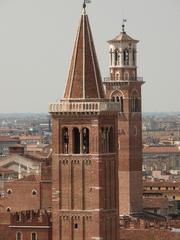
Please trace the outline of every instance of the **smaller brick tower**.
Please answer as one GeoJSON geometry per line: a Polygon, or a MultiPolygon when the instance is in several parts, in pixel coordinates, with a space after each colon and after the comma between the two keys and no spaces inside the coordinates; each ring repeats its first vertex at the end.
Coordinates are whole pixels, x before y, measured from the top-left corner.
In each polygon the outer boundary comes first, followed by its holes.
{"type": "Polygon", "coordinates": [[[122,32],[116,37],[108,42],[109,44],[109,50],[110,66],[109,64],[110,76],[105,79],[104,84],[106,91],[106,97],[115,102],[119,102],[120,110],[118,120],[118,136],[119,180],[119,215],[128,215],[134,212],[142,211],[142,168],[141,170],[142,162],[142,130],[141,107],[141,86],[143,82],[142,78],[137,77],[137,64],[136,57],[137,53],[136,46],[138,42],[127,35],[124,29],[126,25],[122,24],[122,32]]]}
{"type": "Polygon", "coordinates": [[[117,133],[119,104],[109,101],[104,98],[104,92],[99,68],[89,22],[84,6],[83,13],[81,17],[76,39],[64,96],[64,99],[57,103],[50,105],[50,111],[52,118],[52,143],[53,147],[52,168],[52,175],[53,183],[52,190],[53,240],[99,240],[103,239],[112,240],[118,240],[118,234],[119,230],[118,225],[119,218],[118,199],[118,167],[117,144],[117,133]]]}

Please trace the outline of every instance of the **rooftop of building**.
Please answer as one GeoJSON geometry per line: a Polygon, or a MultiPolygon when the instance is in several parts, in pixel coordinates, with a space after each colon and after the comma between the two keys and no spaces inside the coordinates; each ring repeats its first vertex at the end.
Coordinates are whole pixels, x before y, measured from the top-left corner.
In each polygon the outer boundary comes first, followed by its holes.
{"type": "Polygon", "coordinates": [[[144,180],[143,182],[143,186],[149,186],[164,187],[180,187],[180,180],[174,181],[170,180],[168,181],[156,179],[152,180],[144,180]]]}
{"type": "Polygon", "coordinates": [[[128,35],[125,31],[123,31],[119,33],[116,37],[111,40],[108,41],[108,43],[121,42],[131,42],[138,43],[139,41],[134,39],[128,35]]]}
{"type": "Polygon", "coordinates": [[[164,208],[168,208],[168,198],[162,197],[145,197],[147,198],[143,198],[143,208],[148,209],[156,208],[157,209],[164,208]]]}
{"type": "Polygon", "coordinates": [[[19,137],[15,137],[5,136],[0,136],[0,142],[13,142],[20,141],[19,137]]]}
{"type": "Polygon", "coordinates": [[[169,146],[163,145],[165,146],[160,145],[158,146],[144,146],[143,151],[143,153],[180,153],[180,149],[179,146],[173,146],[175,145],[169,146]]]}

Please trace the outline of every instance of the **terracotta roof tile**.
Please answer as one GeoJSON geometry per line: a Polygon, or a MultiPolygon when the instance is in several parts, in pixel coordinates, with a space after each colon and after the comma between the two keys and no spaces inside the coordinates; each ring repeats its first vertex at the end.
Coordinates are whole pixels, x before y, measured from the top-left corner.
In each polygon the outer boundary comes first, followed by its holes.
{"type": "Polygon", "coordinates": [[[135,43],[139,42],[139,41],[132,38],[128,35],[127,36],[126,32],[121,32],[121,33],[116,36],[116,37],[111,40],[108,41],[108,43],[119,42],[135,42],[135,43]]]}
{"type": "Polygon", "coordinates": [[[143,153],[175,153],[179,152],[180,154],[180,149],[176,146],[145,146],[143,149],[143,153]]]}
{"type": "Polygon", "coordinates": [[[0,136],[0,142],[18,142],[21,140],[19,138],[15,138],[7,136],[0,136]]]}

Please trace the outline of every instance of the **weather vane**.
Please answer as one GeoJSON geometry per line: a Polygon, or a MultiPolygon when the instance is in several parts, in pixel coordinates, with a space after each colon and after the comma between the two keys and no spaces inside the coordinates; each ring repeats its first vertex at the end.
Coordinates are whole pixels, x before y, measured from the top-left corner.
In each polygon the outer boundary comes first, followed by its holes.
{"type": "Polygon", "coordinates": [[[91,0],[84,0],[83,5],[84,12],[85,12],[86,6],[86,4],[91,3],[91,0]]]}
{"type": "Polygon", "coordinates": [[[125,33],[125,24],[127,21],[127,19],[123,19],[122,28],[123,33],[125,33]]]}

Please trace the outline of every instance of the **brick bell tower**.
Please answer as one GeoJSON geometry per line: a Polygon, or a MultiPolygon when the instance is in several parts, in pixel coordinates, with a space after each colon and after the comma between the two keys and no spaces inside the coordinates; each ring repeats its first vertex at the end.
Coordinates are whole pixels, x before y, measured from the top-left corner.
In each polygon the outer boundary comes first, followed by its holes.
{"type": "Polygon", "coordinates": [[[141,105],[141,87],[144,79],[137,77],[137,60],[136,62],[137,53],[136,46],[138,42],[126,34],[124,22],[122,28],[122,32],[116,37],[108,42],[109,44],[109,66],[110,76],[104,80],[104,84],[106,91],[106,97],[119,104],[121,110],[120,110],[118,118],[118,147],[119,169],[118,173],[119,183],[119,215],[128,215],[132,213],[142,211],[142,128],[141,105]]]}
{"type": "Polygon", "coordinates": [[[84,5],[76,38],[65,91],[63,100],[49,106],[49,111],[52,117],[52,140],[53,150],[52,171],[53,185],[52,190],[53,240],[118,240],[118,221],[119,217],[118,184],[118,166],[117,137],[119,104],[105,99],[103,86],[90,27],[85,4],[84,5]]]}

